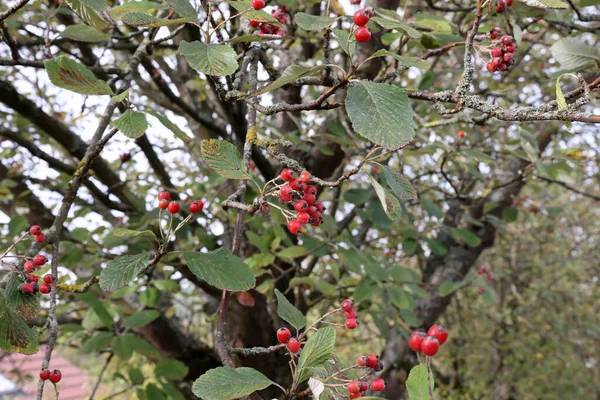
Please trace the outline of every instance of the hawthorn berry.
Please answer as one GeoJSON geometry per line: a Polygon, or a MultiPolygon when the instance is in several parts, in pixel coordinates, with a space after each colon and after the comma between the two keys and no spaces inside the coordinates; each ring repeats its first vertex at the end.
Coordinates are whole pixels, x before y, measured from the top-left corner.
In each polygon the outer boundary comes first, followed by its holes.
{"type": "Polygon", "coordinates": [[[350,4],[353,5],[359,5],[361,2],[361,0],[350,0],[350,4]]]}
{"type": "Polygon", "coordinates": [[[288,183],[289,186],[294,190],[299,190],[301,186],[301,182],[299,180],[295,179],[291,179],[288,183]]]}
{"type": "Polygon", "coordinates": [[[377,363],[373,369],[375,372],[379,372],[383,370],[383,363],[379,358],[377,363]]]}
{"type": "Polygon", "coordinates": [[[383,391],[385,387],[385,383],[383,379],[379,378],[375,378],[371,383],[371,389],[376,392],[378,392],[383,391]]]}
{"type": "Polygon", "coordinates": [[[493,40],[497,39],[498,35],[498,32],[494,31],[493,30],[490,34],[490,38],[493,40]]]}
{"type": "Polygon", "coordinates": [[[360,383],[355,381],[351,381],[353,382],[348,383],[346,389],[351,393],[359,393],[360,391],[360,383]]]}
{"type": "Polygon", "coordinates": [[[448,331],[444,328],[438,325],[434,325],[428,330],[427,335],[429,336],[433,336],[438,340],[440,345],[442,345],[447,341],[448,337],[448,331]]]}
{"type": "Polygon", "coordinates": [[[308,210],[309,204],[304,200],[299,200],[294,203],[294,209],[298,212],[305,212],[308,210]]]}
{"type": "Polygon", "coordinates": [[[509,35],[503,35],[500,40],[501,43],[506,46],[514,44],[513,43],[513,38],[509,35]]]}
{"type": "Polygon", "coordinates": [[[43,294],[47,294],[51,292],[51,286],[46,284],[43,284],[39,286],[39,291],[43,294]]]}
{"type": "Polygon", "coordinates": [[[356,399],[361,397],[361,393],[360,392],[358,393],[349,393],[349,398],[352,399],[356,399]]]}
{"type": "Polygon", "coordinates": [[[297,354],[300,349],[301,345],[299,341],[295,338],[290,338],[287,344],[287,347],[290,352],[290,353],[297,354]]]}
{"type": "Polygon", "coordinates": [[[508,7],[512,6],[513,2],[513,0],[506,0],[506,4],[508,7]]]}
{"type": "Polygon", "coordinates": [[[486,69],[490,72],[494,72],[495,70],[495,66],[493,62],[491,61],[486,64],[486,69]]]}
{"type": "Polygon", "coordinates": [[[361,367],[365,367],[367,365],[367,361],[368,361],[366,356],[359,356],[356,361],[357,362],[355,363],[361,367]]]}
{"type": "Polygon", "coordinates": [[[514,53],[515,49],[514,44],[511,43],[511,44],[506,45],[506,52],[513,53],[514,53]]]}
{"type": "Polygon", "coordinates": [[[365,26],[360,26],[355,32],[355,38],[358,42],[362,42],[360,43],[367,41],[371,38],[371,33],[369,29],[365,26]]]}
{"type": "Polygon", "coordinates": [[[37,282],[31,282],[31,284],[33,288],[33,293],[35,294],[39,292],[39,286],[37,282]]]}
{"type": "Polygon", "coordinates": [[[347,319],[354,318],[357,316],[357,312],[356,311],[352,309],[353,310],[347,311],[345,312],[345,316],[347,319]]]}
{"type": "Polygon", "coordinates": [[[202,211],[204,206],[204,204],[202,201],[198,200],[193,200],[189,207],[189,211],[192,213],[197,213],[202,211]]]}
{"type": "Polygon", "coordinates": [[[365,381],[360,381],[359,385],[360,387],[360,392],[364,392],[368,390],[368,383],[365,381]]]}
{"type": "Polygon", "coordinates": [[[484,293],[485,291],[485,289],[483,288],[479,288],[477,292],[478,295],[480,295],[484,293]]]}
{"type": "Polygon", "coordinates": [[[363,9],[356,11],[353,16],[353,20],[354,24],[360,27],[365,26],[368,22],[370,18],[366,13],[364,9],[363,9]]]}
{"type": "Polygon", "coordinates": [[[61,381],[62,377],[62,374],[60,370],[54,369],[50,374],[49,378],[51,382],[55,384],[61,381]]]}
{"type": "Polygon", "coordinates": [[[376,366],[377,366],[378,361],[378,357],[373,354],[369,354],[365,357],[367,357],[367,362],[366,366],[369,368],[373,368],[376,366]]]}
{"type": "Polygon", "coordinates": [[[322,214],[324,212],[325,208],[321,202],[317,202],[313,205],[317,208],[318,212],[322,214]]]}
{"type": "Polygon", "coordinates": [[[286,13],[285,8],[281,8],[273,9],[271,12],[272,16],[276,19],[282,24],[286,24],[290,21],[286,13]]]}
{"type": "Polygon", "coordinates": [[[421,346],[421,351],[427,356],[433,356],[438,352],[439,348],[439,343],[438,339],[434,336],[428,336],[423,339],[421,346]]]}
{"type": "Polygon", "coordinates": [[[354,318],[350,318],[346,320],[345,325],[348,329],[352,330],[356,328],[358,325],[358,323],[356,319],[354,318]]]}
{"type": "Polygon", "coordinates": [[[502,49],[500,48],[492,48],[492,50],[490,52],[491,57],[498,57],[502,56],[502,49]]]}
{"type": "Polygon", "coordinates": [[[34,289],[32,284],[30,283],[24,283],[19,286],[19,292],[23,295],[28,296],[33,294],[34,293],[34,289]]]}
{"type": "Polygon", "coordinates": [[[46,262],[47,261],[45,256],[43,255],[39,255],[39,254],[35,256],[34,257],[32,260],[33,264],[40,266],[44,265],[46,262]]]}
{"type": "Polygon", "coordinates": [[[321,217],[319,217],[319,218],[315,220],[312,223],[311,221],[311,226],[317,227],[320,226],[323,221],[321,217]]]}
{"type": "Polygon", "coordinates": [[[293,172],[289,169],[283,169],[280,174],[280,178],[285,181],[291,181],[293,178],[294,180],[293,172]]]}
{"type": "Polygon", "coordinates": [[[320,215],[320,214],[317,208],[313,205],[311,207],[310,205],[307,211],[307,212],[310,217],[314,219],[319,217],[320,215]]]}
{"type": "Polygon", "coordinates": [[[175,214],[180,211],[180,206],[178,202],[174,201],[170,201],[167,208],[170,214],[175,214]]]}
{"type": "Polygon", "coordinates": [[[277,330],[277,338],[280,343],[287,343],[291,336],[291,332],[287,328],[283,327],[277,330]]]}
{"type": "Polygon", "coordinates": [[[251,5],[255,10],[261,10],[265,5],[265,1],[263,0],[252,0],[251,5]]]}
{"type": "Polygon", "coordinates": [[[167,199],[161,199],[163,200],[159,200],[159,204],[158,205],[159,209],[164,210],[168,208],[169,204],[169,200],[167,199]]]}
{"type": "MultiPolygon", "coordinates": [[[[306,193],[302,198],[308,205],[309,206],[314,205],[314,204],[316,200],[316,196],[312,194],[306,193]]],[[[308,210],[308,207],[307,208],[308,210]]]]}
{"type": "Polygon", "coordinates": [[[302,224],[307,224],[309,221],[310,217],[308,213],[306,212],[299,212],[296,217],[297,221],[301,223],[302,224]]]}
{"type": "Polygon", "coordinates": [[[46,240],[46,236],[42,233],[38,235],[36,235],[34,236],[34,240],[38,243],[44,243],[46,240]]]}
{"type": "Polygon", "coordinates": [[[49,285],[50,284],[53,282],[53,276],[50,274],[46,274],[45,276],[44,274],[43,280],[45,283],[49,285]]]}
{"type": "Polygon", "coordinates": [[[344,312],[348,312],[352,310],[353,310],[353,301],[350,299],[345,299],[341,304],[341,308],[344,312]]]}
{"type": "Polygon", "coordinates": [[[42,233],[42,230],[40,226],[38,225],[34,225],[32,226],[31,226],[29,231],[32,235],[36,236],[42,233]]]}
{"type": "Polygon", "coordinates": [[[36,265],[31,262],[32,261],[27,261],[24,265],[24,271],[29,274],[29,273],[33,272],[36,268],[36,265]]]}
{"type": "Polygon", "coordinates": [[[409,339],[408,344],[410,349],[416,352],[420,352],[422,343],[426,335],[422,332],[413,332],[409,339]]]}
{"type": "Polygon", "coordinates": [[[170,193],[166,191],[160,191],[158,195],[158,200],[166,200],[170,201],[171,197],[170,193]]]}
{"type": "Polygon", "coordinates": [[[309,183],[311,179],[310,173],[308,171],[304,171],[300,174],[299,179],[300,181],[304,183],[309,183]]]}
{"type": "Polygon", "coordinates": [[[462,139],[463,138],[465,137],[465,131],[462,131],[462,130],[458,132],[458,138],[462,139]]]}
{"type": "Polygon", "coordinates": [[[318,192],[317,188],[315,186],[311,185],[307,185],[303,190],[304,194],[310,194],[316,196],[318,192]]]}
{"type": "Polygon", "coordinates": [[[493,279],[492,275],[488,275],[488,279],[487,277],[488,281],[492,281],[493,279]]]}
{"type": "Polygon", "coordinates": [[[299,232],[302,226],[302,224],[297,220],[290,220],[288,223],[288,228],[289,232],[295,235],[299,232]]]}
{"type": "Polygon", "coordinates": [[[259,26],[260,24],[260,22],[256,20],[250,20],[249,24],[250,24],[251,27],[255,28],[259,26]]]}
{"type": "Polygon", "coordinates": [[[27,276],[27,281],[30,283],[38,282],[38,277],[32,274],[31,274],[27,276]]]}
{"type": "Polygon", "coordinates": [[[50,371],[48,369],[45,369],[41,370],[39,375],[40,379],[44,380],[44,381],[49,379],[50,375],[50,371]]]}

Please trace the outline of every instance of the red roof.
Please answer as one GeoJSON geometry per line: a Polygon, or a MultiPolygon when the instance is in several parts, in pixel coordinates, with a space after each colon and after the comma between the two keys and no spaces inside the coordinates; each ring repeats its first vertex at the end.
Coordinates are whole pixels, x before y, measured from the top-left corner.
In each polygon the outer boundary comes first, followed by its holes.
{"type": "MultiPolygon", "coordinates": [[[[24,355],[17,353],[8,354],[4,357],[0,357],[0,373],[20,387],[25,395],[15,398],[21,400],[35,400],[36,396],[39,374],[45,352],[45,346],[40,346],[38,353],[34,355],[24,355]]],[[[89,397],[93,388],[90,382],[90,377],[82,370],[67,360],[59,356],[55,350],[50,363],[50,369],[60,369],[63,378],[57,385],[60,400],[80,400],[89,397]]],[[[43,399],[54,400],[56,397],[52,383],[46,380],[43,399]]],[[[0,356],[5,354],[0,352],[0,356]]]]}

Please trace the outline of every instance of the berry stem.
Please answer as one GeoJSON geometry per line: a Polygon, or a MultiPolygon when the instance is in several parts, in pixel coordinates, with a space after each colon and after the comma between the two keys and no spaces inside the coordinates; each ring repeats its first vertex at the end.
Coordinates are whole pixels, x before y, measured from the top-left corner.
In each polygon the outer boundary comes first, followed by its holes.
{"type": "Polygon", "coordinates": [[[433,400],[433,391],[431,379],[431,370],[430,366],[431,362],[431,357],[426,357],[427,378],[428,383],[429,399],[432,400],[433,400]]]}
{"type": "Polygon", "coordinates": [[[307,328],[305,330],[298,338],[298,340],[302,341],[302,339],[306,336],[307,332],[314,328],[314,327],[324,319],[330,315],[331,315],[337,312],[341,312],[343,310],[340,308],[338,308],[328,312],[316,320],[307,328]]]}

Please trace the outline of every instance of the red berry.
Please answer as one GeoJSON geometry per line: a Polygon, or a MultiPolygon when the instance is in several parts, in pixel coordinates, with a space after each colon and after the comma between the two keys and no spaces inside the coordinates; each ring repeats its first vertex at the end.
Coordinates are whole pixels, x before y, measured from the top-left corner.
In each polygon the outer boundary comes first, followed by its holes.
{"type": "Polygon", "coordinates": [[[202,211],[204,206],[204,204],[202,201],[198,200],[194,200],[190,205],[189,207],[189,211],[192,213],[197,213],[202,211]]]}
{"type": "Polygon", "coordinates": [[[290,338],[287,344],[287,347],[290,352],[291,353],[295,354],[296,353],[299,351],[301,346],[299,341],[295,338],[290,338]]]}
{"type": "Polygon", "coordinates": [[[461,139],[465,137],[465,132],[461,130],[461,131],[458,132],[458,137],[461,139]]]}
{"type": "Polygon", "coordinates": [[[294,209],[298,212],[305,212],[308,210],[309,204],[304,200],[299,200],[294,203],[294,209]]]}
{"type": "Polygon", "coordinates": [[[299,232],[302,226],[302,224],[297,220],[292,220],[288,222],[288,228],[289,232],[295,235],[299,232]]]}
{"type": "Polygon", "coordinates": [[[378,357],[373,354],[369,354],[365,357],[367,357],[367,362],[366,366],[369,368],[374,368],[377,364],[379,360],[378,361],[378,357]]]}
{"type": "Polygon", "coordinates": [[[506,0],[506,4],[508,7],[512,6],[513,2],[513,0],[506,0]]]}
{"type": "Polygon", "coordinates": [[[301,185],[300,181],[299,181],[296,179],[291,179],[288,183],[289,186],[294,190],[299,190],[301,185]]]}
{"type": "Polygon", "coordinates": [[[493,62],[491,61],[486,64],[486,69],[490,72],[494,72],[495,70],[495,66],[493,62]]]}
{"type": "Polygon", "coordinates": [[[306,212],[299,212],[296,217],[297,221],[301,223],[302,224],[307,224],[309,221],[310,217],[308,213],[306,212]]]}
{"type": "Polygon", "coordinates": [[[44,381],[49,379],[50,375],[50,371],[48,369],[44,369],[40,372],[39,377],[40,375],[40,379],[44,380],[44,381]]]}
{"type": "Polygon", "coordinates": [[[306,194],[310,194],[316,196],[318,192],[318,191],[316,187],[312,185],[309,185],[305,187],[303,191],[305,195],[306,194]]]}
{"type": "Polygon", "coordinates": [[[33,285],[30,283],[24,283],[19,286],[19,290],[22,295],[28,296],[33,294],[34,290],[33,285]]]}
{"type": "Polygon", "coordinates": [[[448,337],[448,331],[444,328],[438,325],[433,325],[428,331],[427,335],[430,336],[434,336],[438,341],[440,345],[442,345],[447,341],[448,337]]]}
{"type": "Polygon", "coordinates": [[[319,217],[312,222],[311,221],[311,226],[317,227],[321,225],[322,221],[323,222],[321,217],[319,215],[319,217]]]}
{"type": "Polygon", "coordinates": [[[359,5],[361,2],[361,0],[350,0],[350,4],[353,5],[359,5]]]}
{"type": "Polygon", "coordinates": [[[360,381],[359,385],[360,387],[360,392],[364,392],[368,390],[368,383],[365,381],[360,381]]]}
{"type": "Polygon", "coordinates": [[[485,289],[483,288],[479,288],[477,294],[480,295],[484,293],[485,291],[485,289]]]}
{"type": "Polygon", "coordinates": [[[27,261],[24,265],[24,271],[29,274],[29,273],[33,272],[36,268],[36,265],[31,262],[32,261],[27,261]]]}
{"type": "Polygon", "coordinates": [[[493,279],[492,275],[488,275],[488,279],[487,277],[488,281],[492,281],[493,279]]]}
{"type": "Polygon", "coordinates": [[[413,332],[409,339],[408,344],[411,350],[415,351],[416,352],[420,352],[422,343],[426,335],[422,332],[413,332]]]}
{"type": "Polygon", "coordinates": [[[502,64],[503,62],[502,57],[495,57],[492,61],[495,67],[496,65],[496,67],[502,64]]]}
{"type": "Polygon", "coordinates": [[[51,284],[53,281],[53,276],[51,274],[47,274],[43,277],[43,281],[47,284],[51,284]]]}
{"type": "Polygon", "coordinates": [[[360,391],[360,386],[359,382],[354,381],[349,383],[348,382],[346,389],[351,393],[359,393],[360,391]]]}
{"type": "Polygon", "coordinates": [[[46,237],[42,232],[41,234],[35,235],[34,238],[37,243],[44,243],[46,241],[46,237]]]}
{"type": "Polygon", "coordinates": [[[345,299],[341,304],[341,309],[346,312],[353,310],[353,301],[349,299],[345,299]]]}
{"type": "Polygon", "coordinates": [[[497,39],[498,35],[498,33],[494,31],[490,33],[490,38],[493,40],[497,39]]]}
{"type": "Polygon", "coordinates": [[[353,16],[353,20],[354,24],[361,27],[366,25],[370,19],[368,15],[365,13],[364,8],[360,10],[356,11],[353,16]]]}
{"type": "Polygon", "coordinates": [[[163,210],[167,209],[169,204],[169,200],[165,199],[161,199],[163,200],[160,200],[158,205],[159,209],[163,210]]]}
{"type": "Polygon", "coordinates": [[[496,9],[498,13],[499,13],[503,12],[504,8],[504,4],[502,3],[498,4],[498,5],[496,9]]]}
{"type": "Polygon", "coordinates": [[[367,365],[367,361],[368,361],[366,356],[361,356],[357,358],[356,363],[357,364],[361,367],[365,367],[367,365]]]}
{"type": "Polygon", "coordinates": [[[504,62],[507,63],[512,59],[513,55],[514,54],[510,52],[506,52],[502,57],[504,62]]]}
{"type": "Polygon", "coordinates": [[[38,277],[34,275],[31,274],[27,276],[27,280],[29,283],[38,282],[38,277]]]}
{"type": "Polygon", "coordinates": [[[361,397],[361,394],[359,393],[349,393],[349,398],[352,399],[356,399],[361,397]]]}
{"type": "Polygon", "coordinates": [[[168,200],[168,202],[171,198],[169,192],[165,191],[160,191],[158,195],[158,200],[168,200]]]}
{"type": "Polygon", "coordinates": [[[289,329],[282,327],[277,332],[277,338],[280,343],[287,343],[291,336],[291,331],[290,333],[289,329]]]}
{"type": "Polygon", "coordinates": [[[169,213],[174,214],[175,214],[180,211],[180,206],[178,202],[174,201],[171,201],[168,205],[167,210],[168,208],[169,213]]]}
{"type": "Polygon", "coordinates": [[[357,312],[356,311],[352,309],[353,310],[347,311],[345,313],[345,317],[348,319],[355,318],[357,316],[357,312]]]}
{"type": "Polygon", "coordinates": [[[44,265],[46,262],[46,257],[38,254],[32,260],[33,264],[40,266],[44,265]]]}
{"type": "Polygon", "coordinates": [[[379,378],[375,378],[371,383],[371,389],[376,392],[378,392],[383,391],[385,387],[385,383],[383,379],[379,378]]]}
{"type": "Polygon", "coordinates": [[[345,325],[347,328],[352,330],[356,328],[358,325],[358,323],[356,319],[355,318],[351,318],[346,320],[345,325]]]}
{"type": "Polygon", "coordinates": [[[493,48],[490,52],[491,57],[498,57],[502,56],[502,50],[499,48],[493,48]]]}
{"type": "Polygon", "coordinates": [[[250,20],[250,26],[254,28],[258,27],[260,24],[260,22],[255,20],[250,20]]]}
{"type": "Polygon", "coordinates": [[[363,42],[368,41],[371,37],[371,33],[367,27],[366,26],[362,26],[356,30],[355,33],[355,39],[359,42],[363,42]]]}
{"type": "Polygon", "coordinates": [[[503,35],[500,40],[502,44],[506,46],[511,45],[513,45],[513,38],[509,35],[503,35]]]}
{"type": "Polygon", "coordinates": [[[311,178],[310,172],[304,171],[300,174],[299,179],[300,181],[307,184],[310,182],[311,178]]]}
{"type": "Polygon", "coordinates": [[[515,48],[513,44],[510,44],[506,46],[506,52],[509,53],[513,53],[515,52],[515,48]]]}
{"type": "Polygon", "coordinates": [[[46,294],[50,293],[52,287],[46,284],[42,284],[39,286],[39,290],[42,294],[46,294]]]}
{"type": "Polygon", "coordinates": [[[319,217],[319,213],[320,214],[318,210],[315,206],[309,206],[307,212],[310,217],[314,219],[319,217]]]}
{"type": "Polygon", "coordinates": [[[280,36],[284,36],[286,35],[286,31],[282,29],[278,29],[274,34],[280,36]]]}
{"type": "Polygon", "coordinates": [[[318,212],[322,214],[324,212],[325,208],[321,202],[317,202],[313,205],[317,208],[318,212]]]}
{"type": "Polygon", "coordinates": [[[293,173],[290,169],[289,169],[283,169],[280,174],[280,178],[285,181],[291,181],[293,178],[294,180],[293,173]]]}
{"type": "MultiPolygon", "coordinates": [[[[310,206],[314,205],[314,204],[316,200],[316,196],[312,194],[306,194],[302,197],[302,201],[303,200],[310,206]]],[[[307,208],[308,210],[308,207],[307,208]]]]}
{"type": "Polygon", "coordinates": [[[433,356],[438,352],[439,348],[439,342],[437,338],[433,336],[427,336],[427,337],[423,339],[423,341],[421,345],[421,350],[425,355],[429,356],[433,356]]]}
{"type": "Polygon", "coordinates": [[[252,0],[251,5],[255,10],[261,10],[265,5],[265,1],[263,0],[252,0]]]}
{"type": "Polygon", "coordinates": [[[55,368],[50,374],[49,378],[51,382],[55,384],[61,381],[62,377],[61,371],[56,369],[55,368]]]}
{"type": "Polygon", "coordinates": [[[38,225],[33,225],[32,227],[31,225],[29,232],[33,235],[38,235],[42,233],[42,230],[40,226],[38,225]]]}

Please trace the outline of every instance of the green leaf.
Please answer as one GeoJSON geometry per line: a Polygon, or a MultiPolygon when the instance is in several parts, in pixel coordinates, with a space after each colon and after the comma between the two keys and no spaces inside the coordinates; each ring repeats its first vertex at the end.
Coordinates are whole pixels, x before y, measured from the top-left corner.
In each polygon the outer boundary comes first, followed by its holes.
{"type": "Polygon", "coordinates": [[[441,242],[435,239],[429,238],[425,238],[425,240],[431,250],[432,251],[436,254],[441,256],[445,256],[447,254],[448,250],[441,242]]]}
{"type": "Polygon", "coordinates": [[[447,281],[443,283],[439,286],[438,292],[441,297],[447,296],[456,291],[460,289],[464,285],[462,281],[456,282],[447,281]]]}
{"type": "MultiPolygon", "coordinates": [[[[410,400],[430,400],[427,374],[427,367],[423,364],[419,364],[411,369],[409,376],[406,382],[407,389],[410,400]]],[[[432,373],[430,377],[431,385],[431,390],[433,393],[434,384],[433,377],[432,373]]]]}
{"type": "Polygon", "coordinates": [[[279,78],[267,85],[261,89],[251,94],[251,96],[256,96],[272,91],[303,77],[315,75],[319,71],[326,67],[326,65],[320,65],[312,68],[308,68],[298,65],[293,65],[286,68],[283,72],[279,78]]]}
{"type": "Polygon", "coordinates": [[[142,12],[129,12],[124,14],[122,18],[122,22],[128,25],[136,27],[159,27],[177,25],[183,24],[190,21],[186,18],[169,19],[165,19],[146,14],[142,12]]]}
{"type": "Polygon", "coordinates": [[[160,312],[156,310],[143,310],[136,312],[128,317],[124,320],[122,326],[126,328],[130,328],[132,329],[147,325],[156,319],[160,316],[160,312]]]}
{"type": "Polygon", "coordinates": [[[180,290],[180,286],[178,282],[173,280],[167,279],[159,279],[155,280],[152,280],[152,285],[153,285],[158,289],[162,291],[167,292],[175,293],[179,291],[180,290]]]}
{"type": "Polygon", "coordinates": [[[107,40],[110,38],[110,34],[102,32],[91,26],[84,24],[76,24],[74,25],[69,25],[62,31],[60,35],[65,38],[70,39],[77,41],[88,42],[99,42],[107,40]]]}
{"type": "Polygon", "coordinates": [[[408,309],[411,303],[410,300],[410,295],[405,291],[395,286],[391,286],[386,288],[392,304],[399,309],[408,309]]]}
{"type": "Polygon", "coordinates": [[[108,332],[97,332],[96,334],[85,341],[79,349],[78,352],[80,354],[88,354],[100,352],[109,346],[115,334],[108,332]]]}
{"type": "Polygon", "coordinates": [[[294,17],[294,22],[301,28],[307,31],[319,31],[324,29],[332,25],[336,21],[336,17],[321,16],[317,16],[309,14],[302,12],[297,12],[294,17]]]}
{"type": "Polygon", "coordinates": [[[107,4],[106,4],[105,0],[80,0],[82,4],[95,10],[100,11],[101,11],[107,8],[107,4]]]}
{"type": "Polygon", "coordinates": [[[403,175],[398,172],[393,170],[386,166],[382,166],[384,173],[385,178],[388,185],[399,199],[404,200],[415,199],[417,198],[417,194],[416,190],[407,178],[403,175]]]}
{"type": "Polygon", "coordinates": [[[244,367],[235,369],[226,367],[219,367],[208,371],[197,379],[192,386],[192,392],[198,397],[204,400],[224,400],[237,399],[274,384],[271,380],[255,369],[244,367]]]}
{"type": "Polygon", "coordinates": [[[259,42],[265,42],[273,40],[277,40],[279,39],[266,38],[262,36],[254,34],[247,34],[249,35],[244,35],[236,36],[228,40],[225,41],[228,43],[238,43],[259,42]]]}
{"type": "Polygon", "coordinates": [[[404,31],[409,37],[416,39],[422,36],[421,32],[420,32],[411,26],[405,23],[399,15],[394,11],[378,8],[376,11],[377,16],[370,19],[386,29],[395,29],[404,31]]]}
{"type": "Polygon", "coordinates": [[[166,360],[160,360],[156,365],[154,374],[158,377],[162,377],[168,380],[172,380],[181,381],[186,377],[189,372],[189,368],[182,361],[176,360],[164,359],[166,360]]]}
{"type": "Polygon", "coordinates": [[[181,17],[187,18],[191,21],[198,21],[198,14],[195,8],[190,4],[189,0],[163,0],[165,4],[171,8],[181,17]]]}
{"type": "MultiPolygon", "coordinates": [[[[64,0],[65,4],[76,14],[89,24],[96,28],[100,31],[106,33],[110,31],[114,26],[102,16],[102,14],[85,4],[84,1],[78,0],[64,0]]],[[[103,9],[107,7],[105,3],[103,9]]]]}
{"type": "Polygon", "coordinates": [[[334,349],[336,338],[336,332],[334,328],[330,327],[320,328],[319,330],[310,337],[302,349],[300,355],[298,362],[298,383],[303,382],[309,378],[311,374],[311,368],[320,366],[328,360],[334,349]]]}
{"type": "MultiPolygon", "coordinates": [[[[558,77],[556,81],[556,97],[558,108],[559,110],[563,111],[567,109],[567,103],[561,87],[560,84],[560,79],[565,75],[576,76],[572,74],[563,74],[558,77]]],[[[567,129],[571,129],[572,124],[571,121],[565,121],[565,125],[567,129]]]]}
{"type": "Polygon", "coordinates": [[[123,101],[127,98],[129,97],[129,90],[126,90],[117,95],[115,95],[111,97],[111,101],[118,103],[122,102],[123,101]]]}
{"type": "Polygon", "coordinates": [[[244,263],[241,259],[233,255],[230,250],[223,248],[218,249],[207,253],[191,252],[184,253],[184,259],[189,269],[199,278],[205,281],[211,285],[224,290],[247,290],[253,288],[256,284],[254,275],[249,266],[244,263]]]}
{"type": "Polygon", "coordinates": [[[570,37],[565,37],[555,42],[550,48],[551,54],[561,65],[564,69],[580,70],[586,67],[595,61],[600,61],[599,50],[578,39],[570,37]]]}
{"type": "Polygon", "coordinates": [[[135,255],[124,255],[108,262],[106,267],[101,271],[99,284],[102,290],[107,291],[117,289],[129,283],[146,267],[149,261],[150,253],[142,253],[135,255]]]}
{"type": "Polygon", "coordinates": [[[51,60],[46,60],[44,64],[50,80],[53,84],[61,88],[69,90],[79,94],[92,95],[112,95],[113,92],[109,85],[104,81],[97,79],[91,71],[81,64],[65,56],[61,56],[51,60]]]}
{"type": "Polygon", "coordinates": [[[564,2],[560,0],[520,0],[522,1],[526,4],[533,7],[545,8],[560,9],[564,9],[568,8],[568,5],[564,2]]]}
{"type": "Polygon", "coordinates": [[[18,314],[9,309],[5,297],[0,290],[0,315],[1,319],[0,328],[0,349],[6,352],[17,352],[29,355],[38,353],[38,333],[27,325],[26,321],[18,314]]]}
{"type": "Polygon", "coordinates": [[[516,207],[512,206],[511,206],[502,210],[502,218],[507,222],[513,222],[517,220],[518,219],[519,211],[516,207]]]}
{"type": "Polygon", "coordinates": [[[415,13],[416,26],[418,27],[427,29],[436,32],[452,33],[452,27],[444,17],[440,15],[435,15],[424,13],[415,13]]]}
{"type": "Polygon", "coordinates": [[[148,1],[132,1],[125,3],[122,5],[111,8],[110,15],[113,20],[120,20],[126,13],[135,12],[149,13],[154,13],[158,11],[168,9],[165,5],[159,3],[148,1]]]}
{"type": "Polygon", "coordinates": [[[167,398],[161,390],[154,384],[148,384],[146,387],[145,400],[168,400],[167,398]]]}
{"type": "Polygon", "coordinates": [[[122,114],[118,119],[114,120],[113,125],[118,129],[126,136],[130,138],[135,139],[142,136],[145,132],[148,127],[148,124],[145,115],[142,113],[136,112],[129,109],[122,114]]]}
{"type": "Polygon", "coordinates": [[[493,163],[495,160],[491,157],[485,153],[470,149],[467,149],[460,152],[470,160],[476,160],[477,162],[486,163],[493,163]]]}
{"type": "Polygon", "coordinates": [[[41,309],[40,302],[40,296],[36,294],[31,296],[23,296],[19,291],[19,287],[22,281],[17,275],[11,274],[6,282],[5,292],[6,302],[8,309],[16,312],[26,320],[31,320],[38,317],[41,309]]]}
{"type": "Polygon", "coordinates": [[[374,188],[377,195],[380,201],[384,211],[391,220],[395,220],[400,218],[402,214],[402,210],[401,206],[399,202],[393,195],[386,192],[379,182],[368,173],[368,177],[370,182],[374,188]]]}
{"type": "Polygon", "coordinates": [[[239,12],[244,12],[244,16],[251,20],[255,20],[259,22],[267,22],[274,25],[279,26],[283,26],[280,22],[270,14],[262,10],[254,10],[252,7],[250,2],[234,1],[229,1],[227,2],[239,12]]]}
{"type": "Polygon", "coordinates": [[[289,323],[298,330],[302,329],[306,325],[307,321],[306,317],[302,313],[302,312],[292,305],[282,293],[277,289],[275,289],[275,294],[278,300],[278,304],[277,309],[278,315],[284,320],[289,323]]]}
{"type": "Polygon", "coordinates": [[[411,67],[415,67],[424,70],[428,70],[431,66],[429,61],[416,57],[411,57],[401,56],[397,54],[391,52],[384,49],[380,49],[368,58],[370,59],[378,57],[382,57],[389,56],[394,58],[404,65],[411,67]]]}
{"type": "Polygon", "coordinates": [[[415,135],[415,123],[413,117],[413,112],[406,94],[403,89],[392,85],[363,81],[354,83],[348,90],[345,106],[355,131],[374,143],[390,149],[396,149],[406,145],[415,135]]]}
{"type": "Polygon", "coordinates": [[[291,259],[300,257],[304,256],[308,254],[308,249],[302,246],[293,246],[285,249],[276,253],[277,257],[284,259],[291,259]]]}
{"type": "Polygon", "coordinates": [[[114,337],[111,343],[112,351],[119,357],[124,360],[128,360],[132,356],[134,352],[150,358],[159,358],[160,356],[158,350],[144,339],[132,334],[125,334],[123,335],[114,337]]]}
{"type": "Polygon", "coordinates": [[[132,230],[125,228],[118,228],[113,231],[110,233],[114,236],[121,237],[127,237],[146,236],[151,237],[155,239],[157,239],[156,235],[151,231],[149,230],[140,231],[132,230]]]}
{"type": "Polygon", "coordinates": [[[356,47],[356,43],[353,38],[351,38],[348,30],[340,29],[333,29],[334,34],[342,49],[346,54],[350,55],[355,52],[356,47]]]}
{"type": "Polygon", "coordinates": [[[238,68],[238,63],[236,59],[236,54],[234,50],[231,46],[222,44],[205,44],[198,41],[191,42],[181,41],[179,48],[179,53],[185,57],[191,67],[202,73],[209,75],[222,76],[233,74],[238,68]]]}
{"type": "Polygon", "coordinates": [[[168,118],[159,114],[152,110],[147,110],[147,113],[159,120],[159,122],[172,132],[176,137],[186,143],[190,143],[193,139],[168,118]]]}
{"type": "Polygon", "coordinates": [[[451,232],[455,239],[459,240],[467,244],[472,247],[476,247],[480,245],[481,241],[479,237],[468,229],[458,228],[451,228],[451,232]]]}
{"type": "Polygon", "coordinates": [[[139,299],[142,304],[148,307],[156,307],[160,301],[161,295],[159,291],[154,287],[147,287],[147,289],[139,294],[139,299]]]}
{"type": "Polygon", "coordinates": [[[203,158],[209,167],[222,176],[231,179],[249,179],[250,175],[247,173],[242,157],[234,145],[229,142],[224,140],[211,139],[202,141],[200,150],[203,158]]]}
{"type": "Polygon", "coordinates": [[[22,215],[14,215],[11,219],[8,225],[9,230],[9,234],[15,236],[19,236],[23,234],[23,231],[28,230],[29,223],[26,217],[22,215]]]}
{"type": "MultiPolygon", "coordinates": [[[[77,297],[82,300],[89,304],[94,316],[106,327],[110,329],[114,325],[113,317],[108,311],[104,304],[102,303],[94,293],[88,292],[84,292],[77,297]]],[[[85,328],[88,329],[88,327],[85,328]]]]}

